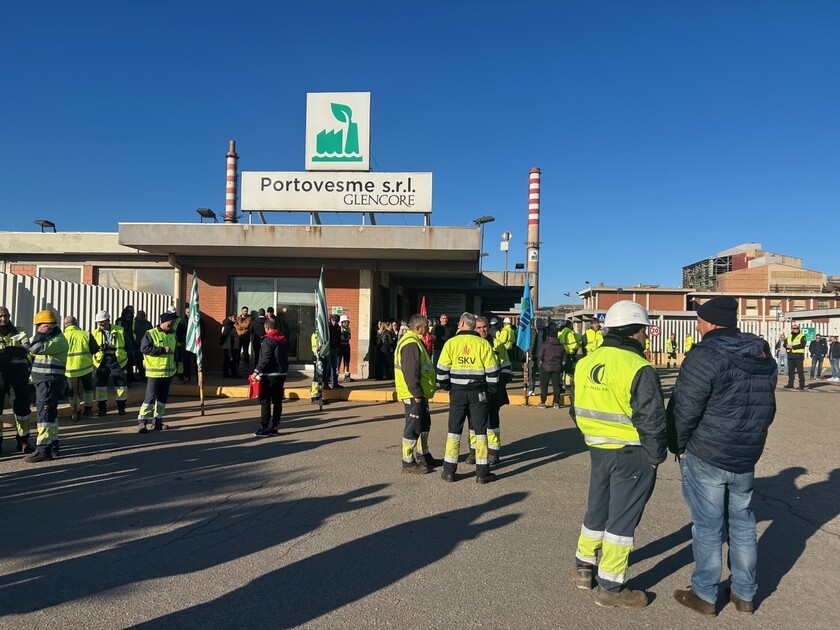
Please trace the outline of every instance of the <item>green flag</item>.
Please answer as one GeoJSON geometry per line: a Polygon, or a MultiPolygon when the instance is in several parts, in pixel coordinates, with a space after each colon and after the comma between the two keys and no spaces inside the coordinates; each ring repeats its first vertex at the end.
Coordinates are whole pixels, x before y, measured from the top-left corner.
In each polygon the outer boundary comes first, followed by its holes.
{"type": "Polygon", "coordinates": [[[329,350],[329,333],[327,317],[327,309],[325,295],[323,268],[322,265],[318,286],[316,293],[316,335],[318,351],[318,356],[325,357],[329,350]]]}
{"type": "Polygon", "coordinates": [[[197,274],[193,271],[193,280],[189,303],[189,314],[185,350],[196,355],[197,367],[200,372],[202,369],[202,342],[200,332],[200,310],[199,305],[198,282],[197,274]]]}

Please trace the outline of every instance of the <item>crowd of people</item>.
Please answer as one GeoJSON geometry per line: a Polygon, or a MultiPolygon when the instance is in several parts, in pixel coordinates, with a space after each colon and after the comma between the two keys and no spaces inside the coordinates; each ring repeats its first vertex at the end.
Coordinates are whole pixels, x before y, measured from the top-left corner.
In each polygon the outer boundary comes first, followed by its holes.
{"type": "Polygon", "coordinates": [[[107,415],[109,385],[114,391],[118,415],[126,415],[127,384],[140,380],[146,382],[146,394],[137,417],[138,433],[167,428],[163,421],[171,381],[178,375],[184,380],[186,323],[171,308],[160,316],[159,324],[153,328],[146,320],[145,313],[139,310],[137,319],[130,305],[114,323],[109,311],[101,310],[95,316],[95,327],[90,332],[80,328],[74,315],[66,315],[60,327],[58,315],[51,309],[40,310],[34,317],[35,332],[31,339],[26,329],[15,325],[7,308],[0,305],[0,414],[9,393],[15,420],[17,451],[25,455],[24,460],[32,464],[61,457],[58,433],[58,404],[63,397],[70,398],[73,417],[94,415],[93,402],[97,403],[97,416],[107,415]],[[37,428],[36,445],[31,444],[31,404],[30,381],[34,388],[37,428]]]}

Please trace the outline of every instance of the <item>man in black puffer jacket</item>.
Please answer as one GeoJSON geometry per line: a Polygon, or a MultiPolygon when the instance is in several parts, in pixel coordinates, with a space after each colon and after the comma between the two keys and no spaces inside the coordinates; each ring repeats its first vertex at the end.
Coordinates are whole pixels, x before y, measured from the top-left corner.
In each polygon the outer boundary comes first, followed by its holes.
{"type": "Polygon", "coordinates": [[[693,521],[693,549],[695,561],[691,589],[675,591],[674,596],[679,603],[706,616],[716,616],[717,585],[722,575],[721,549],[723,540],[728,538],[732,586],[727,596],[741,614],[752,614],[756,583],[756,523],[751,504],[755,464],[762,454],[768,430],[776,412],[775,391],[778,369],[767,341],[737,329],[738,302],[732,297],[716,297],[697,309],[698,328],[703,338],[685,358],[673,392],[673,415],[676,431],[676,449],[679,454],[683,493],[693,521]]]}
{"type": "Polygon", "coordinates": [[[279,434],[278,426],[282,416],[282,402],[284,395],[284,387],[289,365],[287,339],[283,333],[277,329],[278,324],[276,320],[266,319],[263,325],[266,332],[260,345],[260,353],[255,365],[254,376],[260,383],[259,398],[261,406],[260,428],[253,434],[258,437],[264,437],[275,436],[279,434]]]}

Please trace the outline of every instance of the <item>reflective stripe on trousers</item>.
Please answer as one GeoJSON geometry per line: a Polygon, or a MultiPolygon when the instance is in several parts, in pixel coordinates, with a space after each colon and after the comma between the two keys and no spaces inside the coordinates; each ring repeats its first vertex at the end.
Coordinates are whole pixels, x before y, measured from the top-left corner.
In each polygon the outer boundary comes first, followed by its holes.
{"type": "Polygon", "coordinates": [[[625,446],[618,449],[590,448],[591,468],[587,510],[579,538],[576,553],[577,561],[593,564],[600,550],[601,556],[597,580],[602,588],[612,591],[620,590],[625,581],[634,534],[655,485],[656,471],[650,464],[642,448],[635,446],[625,446]]]}

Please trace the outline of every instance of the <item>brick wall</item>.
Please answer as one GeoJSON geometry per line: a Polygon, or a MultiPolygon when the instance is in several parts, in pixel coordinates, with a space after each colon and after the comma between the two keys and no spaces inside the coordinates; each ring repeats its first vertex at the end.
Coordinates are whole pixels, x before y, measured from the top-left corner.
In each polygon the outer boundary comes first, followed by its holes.
{"type": "Polygon", "coordinates": [[[13,274],[29,276],[36,276],[36,266],[32,265],[10,264],[9,267],[9,272],[13,274]]]}
{"type": "Polygon", "coordinates": [[[768,266],[738,270],[717,276],[717,290],[721,292],[744,293],[750,293],[768,290],[769,283],[768,278],[768,266]]]}

